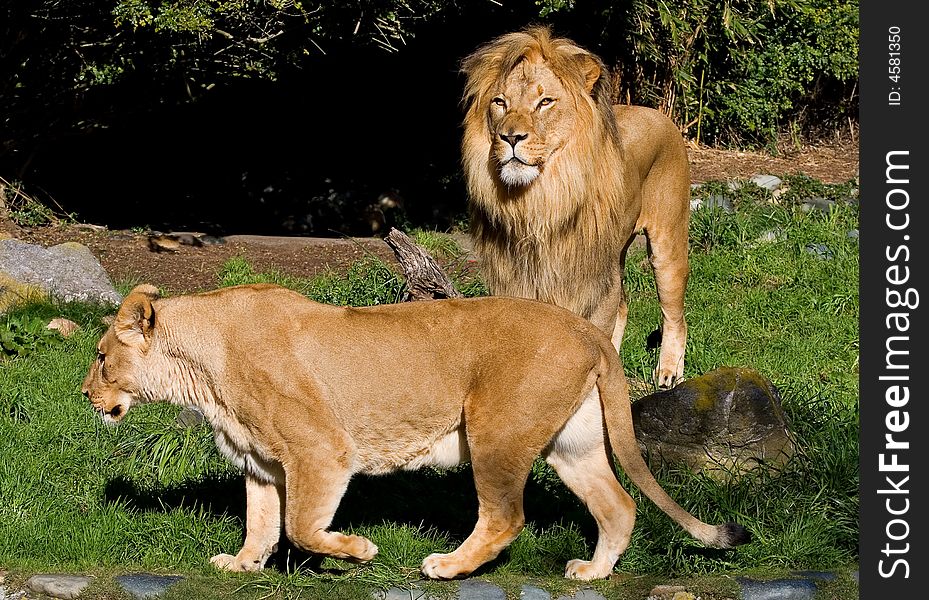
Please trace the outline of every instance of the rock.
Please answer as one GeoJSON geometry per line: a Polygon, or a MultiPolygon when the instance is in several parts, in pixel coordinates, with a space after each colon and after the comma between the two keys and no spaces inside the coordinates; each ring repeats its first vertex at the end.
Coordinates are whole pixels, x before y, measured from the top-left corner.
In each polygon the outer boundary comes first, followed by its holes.
{"type": "Polygon", "coordinates": [[[755,240],[760,243],[773,243],[785,240],[787,236],[786,232],[783,229],[777,228],[776,229],[768,230],[761,233],[755,240]]]}
{"type": "Polygon", "coordinates": [[[62,301],[86,301],[118,305],[122,298],[113,285],[104,269],[86,246],[75,242],[67,242],[48,248],[12,239],[0,240],[0,312],[13,304],[33,297],[50,296],[62,301]]]}
{"type": "Polygon", "coordinates": [[[781,186],[782,182],[780,178],[773,175],[765,174],[758,174],[753,176],[750,180],[751,181],[760,187],[773,191],[777,190],[781,186]]]}
{"type": "Polygon", "coordinates": [[[806,244],[805,249],[806,252],[815,256],[820,259],[827,260],[832,259],[834,255],[830,248],[824,244],[819,243],[806,244]]]}
{"type": "Polygon", "coordinates": [[[684,381],[673,388],[656,392],[632,403],[633,423],[639,445],[653,466],[663,463],[683,464],[696,472],[703,472],[723,481],[762,464],[781,466],[793,454],[793,446],[777,390],[767,378],[752,369],[723,367],[701,376],[684,381]]]}
{"type": "Polygon", "coordinates": [[[706,209],[712,209],[717,208],[726,213],[730,214],[735,211],[732,201],[724,195],[712,195],[704,199],[696,199],[691,201],[691,210],[706,209]]]}
{"type": "Polygon", "coordinates": [[[178,425],[186,429],[191,429],[197,427],[205,422],[205,417],[201,411],[197,408],[192,406],[188,406],[183,408],[177,416],[175,420],[178,425]]]}
{"type": "Polygon", "coordinates": [[[527,584],[522,586],[520,593],[520,600],[551,600],[551,594],[543,589],[527,584]]]}
{"type": "Polygon", "coordinates": [[[835,200],[819,197],[815,197],[804,200],[800,208],[805,212],[809,212],[816,210],[829,213],[836,204],[835,200]]]}
{"type": "Polygon", "coordinates": [[[62,335],[60,336],[67,338],[80,329],[80,326],[76,323],[70,320],[63,318],[54,318],[47,324],[47,329],[56,330],[62,335]]]}
{"type": "Polygon", "coordinates": [[[462,581],[459,588],[459,600],[506,600],[506,594],[504,590],[493,584],[483,581],[470,579],[462,581]]]}
{"type": "Polygon", "coordinates": [[[92,579],[86,576],[59,574],[41,574],[30,577],[25,584],[27,588],[37,594],[42,594],[56,598],[70,600],[78,597],[90,583],[92,579]]]}
{"type": "Polygon", "coordinates": [[[414,588],[409,589],[394,587],[384,590],[377,590],[371,593],[372,600],[433,600],[433,597],[428,595],[422,590],[414,588]]]}
{"type": "Polygon", "coordinates": [[[136,598],[140,599],[144,599],[156,597],[162,594],[167,588],[184,579],[180,576],[170,576],[146,574],[134,574],[114,577],[121,588],[136,598]]]}
{"type": "Polygon", "coordinates": [[[859,240],[859,229],[852,229],[847,232],[846,237],[849,239],[859,240]]]}
{"type": "Polygon", "coordinates": [[[817,587],[812,581],[800,579],[780,579],[764,581],[759,581],[741,577],[737,578],[742,593],[741,600],[814,600],[817,592],[817,587]]]}

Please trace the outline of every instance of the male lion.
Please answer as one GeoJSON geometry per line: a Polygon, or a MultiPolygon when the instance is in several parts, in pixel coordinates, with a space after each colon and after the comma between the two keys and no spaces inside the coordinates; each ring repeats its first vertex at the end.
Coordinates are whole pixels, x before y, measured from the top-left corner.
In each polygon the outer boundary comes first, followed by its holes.
{"type": "Polygon", "coordinates": [[[246,540],[237,555],[214,555],[212,563],[228,570],[259,570],[276,548],[282,529],[297,546],[306,551],[352,561],[372,560],[378,549],[368,539],[327,530],[352,475],[471,462],[479,503],[479,519],[473,532],[453,553],[428,555],[421,566],[425,576],[442,579],[464,576],[498,555],[523,529],[523,491],[534,459],[541,454],[592,512],[600,531],[592,561],[571,560],[565,576],[582,579],[606,578],[628,544],[635,517],[635,503],[620,486],[612,469],[611,448],[634,483],[667,514],[703,543],[724,549],[748,541],[748,531],[734,523],[714,527],[693,517],[667,495],[649,472],[634,438],[627,387],[620,360],[608,337],[587,321],[551,304],[512,298],[487,298],[409,303],[355,309],[319,304],[284,288],[262,284],[161,299],[152,285],[137,285],[124,300],[115,319],[98,344],[98,354],[81,388],[106,421],[119,421],[134,403],[161,400],[198,407],[212,426],[219,451],[246,473],[246,540]]]}
{"type": "Polygon", "coordinates": [[[635,106],[612,106],[610,76],[601,59],[564,38],[555,38],[547,28],[537,27],[501,36],[462,60],[462,70],[467,76],[463,99],[466,108],[462,151],[469,198],[471,232],[491,294],[525,297],[554,303],[586,318],[609,334],[618,352],[628,314],[621,282],[626,252],[637,231],[646,234],[662,312],[662,342],[655,378],[660,387],[668,387],[682,377],[687,331],[684,315],[684,296],[688,278],[689,166],[684,140],[672,121],[656,110],[635,106]]]}

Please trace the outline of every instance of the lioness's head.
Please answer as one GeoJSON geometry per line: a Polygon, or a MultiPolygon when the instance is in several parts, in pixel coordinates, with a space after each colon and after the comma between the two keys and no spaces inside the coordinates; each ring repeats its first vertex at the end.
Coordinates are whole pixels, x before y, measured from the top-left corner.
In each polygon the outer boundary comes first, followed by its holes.
{"type": "Polygon", "coordinates": [[[137,402],[140,391],[134,376],[139,370],[139,364],[148,348],[154,324],[155,315],[152,303],[160,295],[154,286],[144,284],[135,287],[124,299],[112,324],[99,341],[97,358],[91,366],[83,382],[82,391],[106,422],[115,423],[122,419],[131,406],[137,402]]]}
{"type": "Polygon", "coordinates": [[[502,36],[475,51],[462,62],[462,71],[468,76],[463,99],[467,107],[465,145],[477,142],[473,137],[482,135],[490,144],[490,157],[501,182],[510,187],[527,187],[541,174],[553,157],[578,136],[596,134],[598,122],[615,132],[609,99],[611,86],[607,70],[599,58],[564,38],[554,38],[546,27],[537,27],[502,36]]]}

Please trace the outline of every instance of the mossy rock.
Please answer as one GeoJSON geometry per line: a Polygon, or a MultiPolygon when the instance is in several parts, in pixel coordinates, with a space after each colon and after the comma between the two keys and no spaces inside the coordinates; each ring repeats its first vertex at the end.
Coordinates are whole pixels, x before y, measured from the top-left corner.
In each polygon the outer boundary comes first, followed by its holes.
{"type": "Polygon", "coordinates": [[[793,443],[777,389],[766,377],[754,370],[747,368],[723,367],[683,382],[671,389],[654,393],[633,402],[633,423],[641,449],[653,467],[661,463],[684,465],[694,472],[704,472],[718,479],[726,480],[760,465],[780,467],[793,454],[793,443]]]}

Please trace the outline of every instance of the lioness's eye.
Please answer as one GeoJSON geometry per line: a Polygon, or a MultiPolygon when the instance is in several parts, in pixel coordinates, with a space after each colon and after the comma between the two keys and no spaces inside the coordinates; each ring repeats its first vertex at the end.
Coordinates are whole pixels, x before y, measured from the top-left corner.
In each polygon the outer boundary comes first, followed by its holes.
{"type": "Polygon", "coordinates": [[[103,352],[99,352],[98,350],[97,360],[98,362],[103,363],[105,360],[105,355],[103,352]]]}

